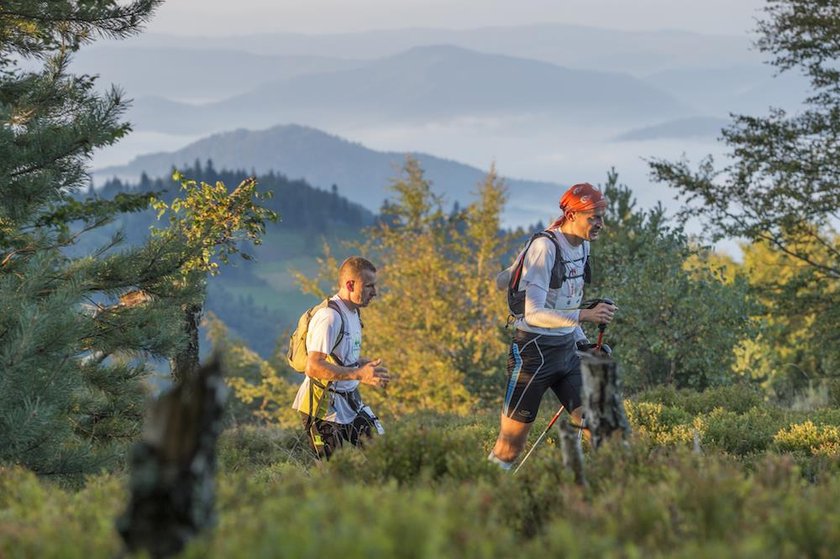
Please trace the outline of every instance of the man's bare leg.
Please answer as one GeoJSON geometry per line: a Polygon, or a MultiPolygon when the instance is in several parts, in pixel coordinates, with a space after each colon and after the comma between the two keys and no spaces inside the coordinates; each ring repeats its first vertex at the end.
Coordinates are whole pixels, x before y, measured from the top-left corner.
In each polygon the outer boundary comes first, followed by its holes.
{"type": "Polygon", "coordinates": [[[501,419],[500,432],[490,457],[491,461],[495,457],[495,461],[502,467],[508,469],[521,453],[524,449],[532,423],[523,423],[501,415],[501,419]]]}

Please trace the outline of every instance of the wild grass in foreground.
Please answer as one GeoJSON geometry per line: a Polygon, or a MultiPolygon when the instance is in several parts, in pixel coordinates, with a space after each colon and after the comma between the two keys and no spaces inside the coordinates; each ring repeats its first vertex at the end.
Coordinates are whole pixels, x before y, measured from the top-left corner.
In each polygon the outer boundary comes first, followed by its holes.
{"type": "MultiPolygon", "coordinates": [[[[585,457],[589,488],[575,486],[572,474],[563,467],[555,441],[549,439],[516,477],[499,471],[484,460],[497,430],[495,413],[469,419],[435,415],[415,416],[391,423],[388,434],[362,451],[341,451],[328,465],[314,465],[296,434],[267,427],[244,426],[224,433],[220,451],[218,527],[185,550],[184,557],[413,558],[544,556],[581,557],[835,557],[840,545],[840,428],[840,409],[829,408],[806,413],[774,408],[739,388],[703,394],[657,391],[627,403],[636,432],[630,445],[613,444],[585,457]],[[700,441],[701,452],[694,450],[694,438],[700,441]]],[[[18,468],[0,469],[0,557],[115,557],[121,546],[112,523],[125,504],[124,476],[105,474],[89,478],[80,490],[67,489],[18,468]]]]}

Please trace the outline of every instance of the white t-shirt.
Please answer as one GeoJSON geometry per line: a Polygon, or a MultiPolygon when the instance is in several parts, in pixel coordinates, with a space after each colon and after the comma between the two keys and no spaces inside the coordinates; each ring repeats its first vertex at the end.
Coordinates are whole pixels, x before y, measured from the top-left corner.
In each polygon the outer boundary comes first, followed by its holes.
{"type": "Polygon", "coordinates": [[[529,288],[538,290],[536,299],[541,301],[543,292],[545,299],[543,308],[550,309],[567,318],[568,325],[554,328],[542,328],[528,324],[525,317],[517,318],[514,324],[517,329],[537,334],[560,335],[576,332],[576,338],[585,338],[579,324],[579,308],[583,298],[584,282],[584,269],[585,259],[589,252],[588,240],[577,246],[572,246],[561,232],[552,231],[561,249],[560,257],[565,263],[566,279],[558,289],[549,288],[555,257],[555,245],[549,238],[539,237],[532,242],[525,255],[519,286],[521,292],[529,288]]]}
{"type": "MultiPolygon", "coordinates": [[[[316,312],[311,319],[308,329],[306,343],[307,351],[317,351],[328,355],[334,353],[341,361],[344,366],[352,366],[359,361],[362,336],[361,321],[357,312],[349,310],[336,294],[330,299],[337,303],[344,317],[345,331],[343,338],[334,352],[333,348],[341,327],[341,319],[333,308],[325,307],[316,312]]],[[[345,398],[330,391],[330,406],[325,420],[341,424],[351,424],[357,414],[347,402],[345,398]]],[[[309,397],[310,379],[307,375],[299,388],[292,407],[299,411],[305,398],[309,397]]],[[[360,383],[357,379],[331,382],[331,389],[341,392],[351,391],[357,388],[360,383]]]]}

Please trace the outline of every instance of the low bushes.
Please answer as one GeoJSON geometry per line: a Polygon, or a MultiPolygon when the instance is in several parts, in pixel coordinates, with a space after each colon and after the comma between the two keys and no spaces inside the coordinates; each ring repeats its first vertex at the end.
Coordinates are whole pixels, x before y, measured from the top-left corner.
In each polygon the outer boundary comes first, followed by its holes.
{"type": "MultiPolygon", "coordinates": [[[[217,527],[189,545],[183,557],[205,557],[480,558],[532,555],[578,558],[601,557],[832,557],[840,547],[840,458],[836,451],[840,436],[839,411],[828,409],[809,415],[773,407],[731,392],[704,396],[668,391],[626,402],[635,433],[628,445],[616,441],[586,455],[587,488],[576,485],[572,473],[562,464],[554,437],[550,436],[516,476],[503,472],[485,460],[496,434],[498,418],[495,413],[468,418],[426,413],[387,422],[387,435],[374,440],[364,449],[341,449],[328,464],[318,464],[307,451],[299,432],[245,425],[224,433],[220,440],[217,527]],[[708,404],[730,402],[733,409],[708,404]]],[[[115,557],[122,546],[112,526],[127,502],[123,478],[107,474],[91,478],[79,491],[64,487],[17,468],[0,469],[0,557],[115,557]]],[[[533,440],[548,419],[542,416],[535,427],[533,440]]]]}
{"type": "Polygon", "coordinates": [[[755,407],[760,407],[764,405],[764,398],[758,389],[751,385],[738,384],[711,388],[701,392],[690,390],[678,390],[672,387],[662,387],[641,392],[635,395],[633,400],[640,402],[657,403],[671,408],[675,408],[690,415],[698,415],[709,412],[715,408],[720,408],[738,414],[742,414],[755,407]]]}
{"type": "Polygon", "coordinates": [[[817,425],[809,420],[803,423],[795,424],[776,433],[773,440],[780,451],[794,452],[798,451],[813,455],[840,456],[840,427],[833,425],[817,425]]]}
{"type": "Polygon", "coordinates": [[[771,449],[783,452],[797,452],[812,456],[818,455],[833,456],[840,454],[840,409],[828,408],[808,412],[785,409],[766,403],[756,391],[746,386],[728,386],[697,392],[664,388],[644,392],[625,402],[627,413],[636,433],[656,445],[692,444],[696,441],[703,448],[713,449],[744,457],[771,449]]]}
{"type": "Polygon", "coordinates": [[[110,475],[90,476],[83,488],[77,491],[37,477],[33,473],[21,468],[0,468],[0,556],[5,559],[26,558],[39,558],[86,559],[90,557],[115,557],[122,547],[114,526],[115,517],[122,512],[127,496],[119,479],[110,475]]]}

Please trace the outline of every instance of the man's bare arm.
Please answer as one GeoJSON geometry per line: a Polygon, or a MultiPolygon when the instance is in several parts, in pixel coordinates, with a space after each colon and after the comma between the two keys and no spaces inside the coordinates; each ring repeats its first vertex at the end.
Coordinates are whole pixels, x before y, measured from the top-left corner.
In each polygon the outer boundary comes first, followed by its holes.
{"type": "Polygon", "coordinates": [[[330,381],[357,380],[365,384],[383,387],[387,386],[390,379],[387,368],[381,365],[381,359],[369,360],[357,367],[346,367],[328,361],[328,355],[320,352],[312,351],[308,354],[305,374],[310,377],[321,380],[330,381]]]}

